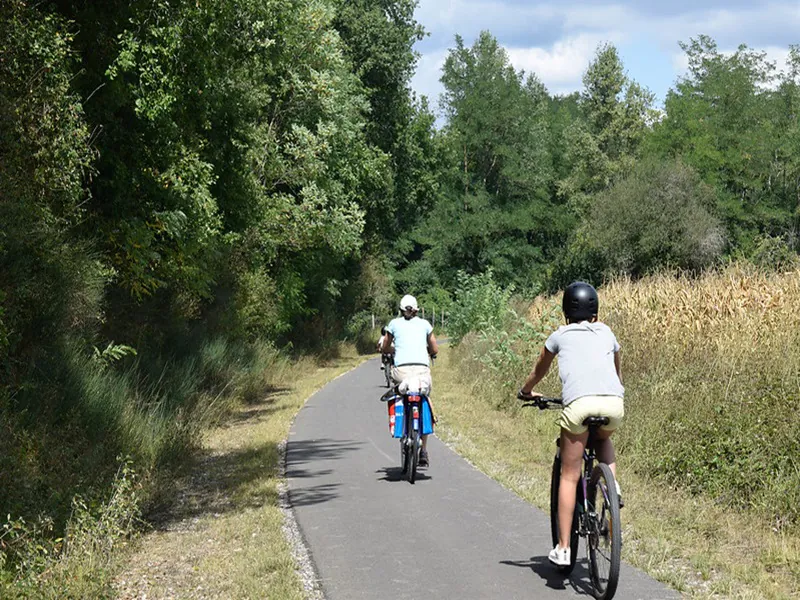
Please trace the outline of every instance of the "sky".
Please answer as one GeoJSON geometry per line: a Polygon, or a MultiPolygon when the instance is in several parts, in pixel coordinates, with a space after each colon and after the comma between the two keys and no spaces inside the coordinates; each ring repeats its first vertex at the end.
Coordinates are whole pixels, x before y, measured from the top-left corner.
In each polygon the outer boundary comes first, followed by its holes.
{"type": "Polygon", "coordinates": [[[629,77],[650,89],[661,105],[667,92],[685,72],[687,61],[678,43],[703,34],[711,35],[722,52],[735,50],[741,43],[763,51],[782,69],[790,44],[800,44],[800,0],[781,0],[761,2],[750,0],[560,0],[420,0],[415,16],[429,34],[414,47],[421,55],[412,84],[415,93],[428,96],[435,108],[442,89],[439,79],[441,67],[457,33],[470,46],[482,30],[489,30],[506,49],[514,67],[536,74],[552,94],[565,94],[582,89],[581,78],[600,43],[611,42],[616,46],[629,77]]]}

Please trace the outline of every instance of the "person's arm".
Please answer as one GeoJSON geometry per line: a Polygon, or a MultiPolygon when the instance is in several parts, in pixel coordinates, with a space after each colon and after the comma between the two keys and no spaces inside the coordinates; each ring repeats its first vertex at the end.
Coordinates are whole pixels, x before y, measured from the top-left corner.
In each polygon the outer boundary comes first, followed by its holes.
{"type": "Polygon", "coordinates": [[[556,355],[545,348],[543,348],[532,371],[525,382],[521,390],[524,394],[531,395],[541,395],[539,394],[531,394],[532,389],[545,377],[550,367],[555,356],[556,355]]]}
{"type": "Polygon", "coordinates": [[[393,352],[391,347],[393,342],[393,336],[391,333],[387,332],[383,340],[383,344],[381,350],[383,353],[390,354],[393,352]]]}
{"type": "Polygon", "coordinates": [[[438,354],[438,344],[434,333],[432,332],[428,335],[427,342],[428,348],[428,352],[430,355],[434,355],[438,354]]]}
{"type": "Polygon", "coordinates": [[[618,376],[620,383],[622,383],[621,364],[621,351],[617,351],[614,355],[614,360],[616,372],[618,376]]]}

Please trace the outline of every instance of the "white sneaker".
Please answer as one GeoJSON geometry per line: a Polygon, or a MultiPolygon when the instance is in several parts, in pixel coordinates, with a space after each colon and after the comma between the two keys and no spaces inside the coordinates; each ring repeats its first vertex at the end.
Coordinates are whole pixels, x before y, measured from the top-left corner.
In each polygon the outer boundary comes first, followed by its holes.
{"type": "Polygon", "coordinates": [[[561,548],[557,545],[551,550],[548,556],[549,561],[557,566],[570,566],[571,548],[561,548]]]}

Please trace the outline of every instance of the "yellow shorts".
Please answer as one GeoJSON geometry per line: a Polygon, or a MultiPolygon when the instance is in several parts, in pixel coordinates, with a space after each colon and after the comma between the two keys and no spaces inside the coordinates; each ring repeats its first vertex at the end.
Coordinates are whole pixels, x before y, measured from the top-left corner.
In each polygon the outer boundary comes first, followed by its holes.
{"type": "Polygon", "coordinates": [[[609,418],[609,424],[600,428],[605,431],[615,431],[619,426],[624,416],[623,398],[615,396],[585,396],[577,399],[568,404],[562,411],[559,420],[560,427],[576,435],[587,431],[587,426],[583,425],[583,421],[589,416],[601,416],[609,418]]]}

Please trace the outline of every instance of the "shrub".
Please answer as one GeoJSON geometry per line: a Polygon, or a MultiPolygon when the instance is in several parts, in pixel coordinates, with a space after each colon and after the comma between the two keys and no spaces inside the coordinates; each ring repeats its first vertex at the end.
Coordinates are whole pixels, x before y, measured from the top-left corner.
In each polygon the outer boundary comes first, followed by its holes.
{"type": "Polygon", "coordinates": [[[458,343],[465,335],[471,331],[483,330],[490,327],[499,327],[507,315],[509,301],[513,292],[512,288],[505,289],[495,282],[491,270],[485,273],[476,275],[469,275],[463,272],[458,272],[458,283],[455,293],[448,324],[448,330],[453,339],[454,343],[458,343]]]}
{"type": "Polygon", "coordinates": [[[678,162],[666,163],[650,160],[640,162],[629,177],[596,197],[590,216],[581,233],[587,243],[587,250],[596,252],[602,256],[607,271],[640,276],[662,267],[698,269],[711,265],[720,257],[725,246],[722,225],[712,213],[715,199],[713,189],[703,183],[694,171],[678,162]]]}
{"type": "Polygon", "coordinates": [[[800,262],[800,258],[794,248],[797,248],[797,240],[790,235],[780,236],[773,236],[766,234],[758,239],[754,250],[749,259],[756,265],[766,269],[782,271],[788,271],[796,269],[800,262]]]}

